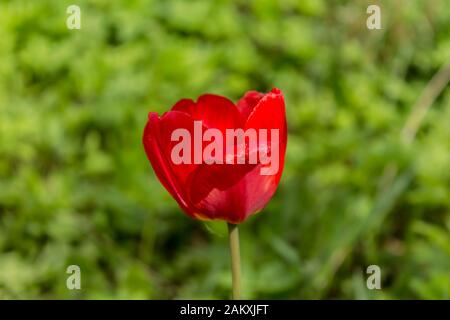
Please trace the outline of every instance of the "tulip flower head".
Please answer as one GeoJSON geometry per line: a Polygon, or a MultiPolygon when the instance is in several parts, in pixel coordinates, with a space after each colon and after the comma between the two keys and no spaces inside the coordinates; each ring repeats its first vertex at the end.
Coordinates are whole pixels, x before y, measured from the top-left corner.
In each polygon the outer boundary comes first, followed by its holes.
{"type": "Polygon", "coordinates": [[[287,138],[287,130],[284,99],[281,91],[276,88],[266,94],[250,90],[235,104],[226,98],[217,95],[207,94],[200,96],[197,100],[183,99],[179,101],[167,112],[160,116],[156,113],[150,111],[143,137],[143,143],[148,158],[159,180],[186,213],[191,217],[204,220],[220,219],[234,224],[241,223],[249,216],[259,211],[269,202],[279,183],[283,169],[287,138]]]}

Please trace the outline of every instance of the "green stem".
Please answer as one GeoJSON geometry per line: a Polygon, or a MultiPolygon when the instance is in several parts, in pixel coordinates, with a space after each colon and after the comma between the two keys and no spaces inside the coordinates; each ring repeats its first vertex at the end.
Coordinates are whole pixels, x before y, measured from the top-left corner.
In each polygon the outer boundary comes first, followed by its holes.
{"type": "Polygon", "coordinates": [[[232,299],[236,300],[240,299],[240,259],[239,238],[238,225],[236,224],[228,223],[228,227],[230,250],[231,261],[232,277],[232,299]]]}

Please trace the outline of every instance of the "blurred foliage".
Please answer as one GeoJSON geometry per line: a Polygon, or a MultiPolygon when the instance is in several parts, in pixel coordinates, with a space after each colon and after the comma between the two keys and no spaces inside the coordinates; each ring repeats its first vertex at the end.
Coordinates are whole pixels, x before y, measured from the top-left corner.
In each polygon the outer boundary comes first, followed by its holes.
{"type": "Polygon", "coordinates": [[[224,222],[200,223],[185,216],[155,178],[140,142],[148,111],[164,112],[181,97],[195,98],[205,92],[227,95],[236,101],[246,90],[268,91],[275,86],[284,90],[287,105],[289,136],[286,167],[280,188],[268,207],[241,226],[244,296],[248,298],[354,298],[359,299],[450,298],[450,91],[447,86],[428,111],[415,140],[410,145],[403,142],[400,133],[415,102],[434,74],[450,59],[450,3],[445,0],[330,1],[320,0],[237,0],[231,1],[127,0],[1,0],[0,5],[0,298],[131,298],[228,298],[230,294],[229,258],[224,222]],[[382,6],[382,31],[366,29],[366,7],[375,2],[382,6]],[[72,263],[81,266],[83,290],[71,291],[66,288],[66,267],[72,263]],[[365,268],[374,263],[382,269],[382,290],[367,290],[365,268]],[[82,9],[82,30],[66,29],[66,7],[75,3],[82,9]],[[390,167],[397,173],[385,180],[390,167]]]}

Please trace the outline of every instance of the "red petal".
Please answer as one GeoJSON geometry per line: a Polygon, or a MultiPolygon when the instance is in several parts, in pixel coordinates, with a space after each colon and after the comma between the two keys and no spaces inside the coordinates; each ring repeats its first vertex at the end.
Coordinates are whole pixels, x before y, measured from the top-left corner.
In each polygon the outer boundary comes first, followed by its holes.
{"type": "Polygon", "coordinates": [[[275,88],[268,93],[263,96],[254,107],[252,111],[247,120],[246,125],[247,128],[257,128],[255,129],[264,128],[268,129],[275,128],[282,129],[282,128],[286,129],[286,120],[284,98],[280,90],[275,88]]]}
{"type": "Polygon", "coordinates": [[[191,99],[180,99],[171,109],[171,111],[177,111],[184,112],[190,115],[192,114],[192,110],[195,106],[195,102],[191,99]]]}
{"type": "Polygon", "coordinates": [[[260,173],[261,165],[223,165],[219,169],[202,167],[196,170],[190,185],[190,200],[194,202],[195,207],[206,216],[212,219],[222,219],[232,223],[239,223],[246,219],[249,215],[262,209],[268,202],[273,195],[277,187],[279,181],[277,175],[269,176],[262,176],[260,173]]]}
{"type": "Polygon", "coordinates": [[[254,108],[264,95],[265,94],[255,91],[249,91],[237,102],[237,107],[243,119],[247,120],[248,117],[253,110],[254,108]]]}
{"type": "Polygon", "coordinates": [[[244,122],[236,106],[231,101],[224,97],[211,94],[206,94],[199,97],[196,103],[188,99],[183,99],[176,103],[172,109],[173,110],[182,111],[190,114],[194,120],[201,120],[206,128],[216,128],[222,131],[228,129],[242,127],[244,122]]]}
{"type": "Polygon", "coordinates": [[[284,166],[284,161],[287,142],[287,127],[285,107],[284,98],[282,92],[275,87],[271,92],[265,95],[258,103],[249,117],[245,126],[245,128],[253,128],[257,130],[262,129],[279,129],[279,170],[276,176],[276,183],[277,185],[281,177],[284,166]]]}
{"type": "Polygon", "coordinates": [[[287,133],[284,100],[282,94],[278,89],[274,89],[260,100],[254,108],[247,121],[245,128],[264,129],[279,129],[279,171],[273,175],[261,175],[261,164],[255,166],[239,164],[231,165],[202,165],[196,168],[188,182],[189,191],[189,198],[199,210],[209,217],[215,219],[222,219],[234,223],[242,222],[250,215],[262,209],[268,202],[276,190],[282,174],[287,140],[287,133]]]}
{"type": "Polygon", "coordinates": [[[173,131],[178,128],[186,128],[190,133],[193,138],[193,121],[191,117],[185,113],[177,111],[171,111],[164,114],[160,119],[156,113],[150,113],[148,122],[144,131],[143,142],[147,156],[151,163],[158,178],[163,185],[175,199],[184,210],[190,215],[195,217],[195,210],[188,199],[186,192],[186,184],[187,178],[191,172],[195,169],[196,165],[192,164],[182,164],[176,165],[172,162],[170,157],[173,146],[179,142],[171,142],[171,135],[173,131]]]}

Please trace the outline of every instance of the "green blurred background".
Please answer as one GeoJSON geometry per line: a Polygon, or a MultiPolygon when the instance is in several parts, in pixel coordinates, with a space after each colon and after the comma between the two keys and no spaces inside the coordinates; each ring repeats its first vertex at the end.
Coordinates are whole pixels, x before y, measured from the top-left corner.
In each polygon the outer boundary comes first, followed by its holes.
{"type": "Polygon", "coordinates": [[[285,91],[289,136],[285,171],[279,189],[267,208],[240,226],[244,298],[305,299],[313,298],[360,299],[450,298],[450,92],[447,85],[448,69],[441,69],[450,59],[450,2],[446,0],[327,1],[323,0],[247,1],[111,0],[0,0],[0,298],[129,299],[229,298],[230,294],[229,257],[225,223],[201,223],[185,216],[155,177],[140,142],[148,111],[166,112],[180,97],[194,98],[206,92],[224,95],[235,101],[247,90],[269,91],[274,85],[285,91]],[[82,291],[66,289],[66,268],[73,263],[81,267],[82,291]],[[366,267],[373,264],[381,266],[382,290],[366,289],[366,267]],[[383,30],[366,29],[367,5],[380,4],[383,30]],[[406,124],[428,105],[420,96],[427,86],[439,93],[421,122],[406,124]],[[82,30],[68,30],[66,8],[72,4],[80,5],[82,30]],[[412,140],[406,135],[415,123],[419,128],[412,140]],[[435,83],[430,81],[436,73],[442,74],[435,83]]]}

